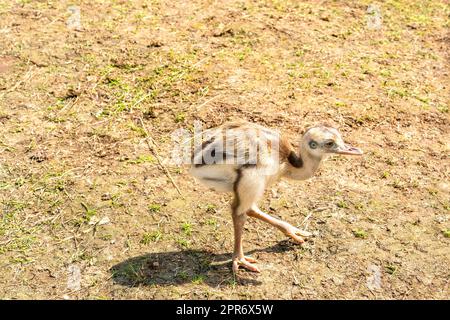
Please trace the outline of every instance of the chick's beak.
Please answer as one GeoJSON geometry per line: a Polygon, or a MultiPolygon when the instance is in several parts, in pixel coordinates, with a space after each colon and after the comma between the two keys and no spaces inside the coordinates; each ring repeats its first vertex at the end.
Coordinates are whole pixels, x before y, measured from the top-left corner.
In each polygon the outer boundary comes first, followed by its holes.
{"type": "Polygon", "coordinates": [[[343,144],[341,147],[340,145],[336,151],[337,154],[348,155],[362,155],[363,153],[364,152],[360,149],[346,144],[343,144]]]}

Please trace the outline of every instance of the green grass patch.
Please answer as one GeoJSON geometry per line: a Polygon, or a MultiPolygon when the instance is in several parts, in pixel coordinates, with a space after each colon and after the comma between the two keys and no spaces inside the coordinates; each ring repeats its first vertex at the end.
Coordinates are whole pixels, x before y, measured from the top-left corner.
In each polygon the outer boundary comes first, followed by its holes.
{"type": "Polygon", "coordinates": [[[85,212],[83,216],[83,220],[86,222],[90,222],[93,217],[96,216],[97,212],[96,209],[88,207],[85,203],[82,202],[81,205],[85,210],[85,212]]]}
{"type": "Polygon", "coordinates": [[[128,162],[126,163],[135,164],[152,163],[156,163],[156,160],[153,156],[149,155],[141,155],[136,158],[136,159],[126,161],[128,162]]]}
{"type": "Polygon", "coordinates": [[[192,233],[192,224],[188,223],[189,222],[184,222],[181,227],[182,231],[187,235],[190,236],[192,233]]]}
{"type": "Polygon", "coordinates": [[[155,232],[150,232],[146,233],[143,235],[141,240],[140,243],[146,245],[159,241],[162,237],[162,233],[159,231],[153,231],[155,232]]]}
{"type": "Polygon", "coordinates": [[[161,205],[159,204],[150,204],[148,207],[149,212],[152,213],[156,213],[160,211],[161,209],[161,205]]]}
{"type": "Polygon", "coordinates": [[[352,231],[354,235],[356,238],[365,239],[369,236],[368,235],[366,231],[360,229],[356,229],[352,231]]]}

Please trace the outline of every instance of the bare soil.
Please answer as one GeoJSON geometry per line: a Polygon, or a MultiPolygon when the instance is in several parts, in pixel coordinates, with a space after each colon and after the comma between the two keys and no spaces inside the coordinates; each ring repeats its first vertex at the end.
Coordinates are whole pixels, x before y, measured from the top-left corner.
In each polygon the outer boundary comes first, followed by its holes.
{"type": "Polygon", "coordinates": [[[67,1],[5,1],[0,6],[0,298],[8,299],[449,299],[450,260],[449,63],[449,1],[243,1],[77,1],[77,8],[67,1]],[[315,236],[303,246],[295,245],[279,232],[258,221],[248,219],[245,232],[245,251],[259,260],[260,275],[243,271],[234,279],[229,261],[233,242],[229,195],[212,192],[195,182],[183,167],[167,166],[184,196],[180,196],[149,150],[138,119],[142,118],[163,159],[169,158],[172,148],[171,133],[178,128],[191,128],[196,119],[207,129],[229,120],[244,119],[284,131],[295,141],[303,128],[319,122],[333,122],[348,141],[366,151],[362,158],[334,157],[323,163],[316,177],[304,182],[282,181],[268,191],[260,206],[267,212],[313,232],[315,236]],[[378,6],[382,16],[380,28],[370,27],[368,6],[372,4],[378,6]],[[77,25],[77,9],[82,20],[77,25]]]}

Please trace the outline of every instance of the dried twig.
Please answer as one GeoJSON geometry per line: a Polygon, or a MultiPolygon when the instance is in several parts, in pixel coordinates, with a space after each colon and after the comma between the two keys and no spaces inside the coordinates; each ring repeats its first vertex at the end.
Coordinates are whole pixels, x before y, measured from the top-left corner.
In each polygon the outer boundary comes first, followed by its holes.
{"type": "Polygon", "coordinates": [[[142,97],[132,105],[131,109],[133,109],[142,102],[150,96],[152,95],[152,91],[151,93],[149,93],[145,95],[142,97]]]}
{"type": "Polygon", "coordinates": [[[58,114],[60,114],[64,111],[70,111],[73,107],[78,101],[79,100],[79,96],[77,96],[74,101],[70,104],[66,104],[62,109],[58,111],[58,114]]]}
{"type": "Polygon", "coordinates": [[[144,124],[143,120],[140,116],[139,118],[140,122],[145,134],[147,145],[150,151],[153,153],[157,160],[160,166],[180,195],[183,196],[182,193],[177,185],[173,179],[169,171],[163,163],[156,149],[157,144],[156,143],[149,134],[144,124]],[[150,144],[150,140],[152,142],[153,146],[150,144]]]}
{"type": "Polygon", "coordinates": [[[314,213],[320,212],[326,210],[330,208],[328,207],[321,207],[310,211],[310,212],[304,219],[300,225],[301,226],[303,226],[309,219],[312,215],[314,213]]]}
{"type": "Polygon", "coordinates": [[[7,90],[1,95],[0,94],[0,99],[3,99],[7,93],[13,92],[14,91],[19,88],[22,84],[30,80],[33,76],[33,67],[32,65],[22,79],[15,83],[16,84],[7,90]]]}
{"type": "Polygon", "coordinates": [[[221,94],[217,94],[219,95],[214,96],[206,101],[200,105],[196,107],[196,109],[197,111],[212,101],[221,96],[221,94]]]}
{"type": "Polygon", "coordinates": [[[312,210],[305,218],[300,225],[300,226],[304,225],[309,218],[310,218],[313,213],[312,210]]]}

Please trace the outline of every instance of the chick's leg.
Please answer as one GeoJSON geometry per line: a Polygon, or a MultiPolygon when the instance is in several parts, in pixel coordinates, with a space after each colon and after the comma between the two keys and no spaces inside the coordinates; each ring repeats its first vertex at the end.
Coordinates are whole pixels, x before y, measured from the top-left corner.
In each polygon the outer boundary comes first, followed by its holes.
{"type": "Polygon", "coordinates": [[[233,272],[236,273],[240,267],[256,272],[261,272],[254,264],[256,260],[250,257],[244,256],[242,242],[243,229],[247,216],[246,212],[254,205],[264,192],[265,184],[264,177],[261,177],[256,170],[248,169],[240,169],[234,187],[234,199],[232,207],[233,222],[234,228],[234,239],[233,268],[233,272]]]}
{"type": "Polygon", "coordinates": [[[248,270],[256,272],[260,272],[258,268],[255,265],[251,264],[257,261],[252,258],[244,256],[242,241],[243,228],[246,220],[246,214],[233,214],[234,236],[234,249],[232,261],[233,263],[233,272],[236,273],[240,266],[248,270]]]}
{"type": "Polygon", "coordinates": [[[253,217],[268,223],[275,227],[291,238],[298,243],[302,243],[306,240],[303,238],[311,236],[311,233],[297,228],[286,222],[279,219],[273,217],[263,212],[258,208],[256,206],[252,206],[252,207],[247,213],[248,216],[253,217]]]}

